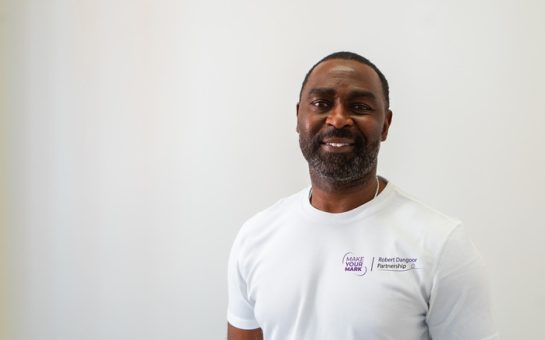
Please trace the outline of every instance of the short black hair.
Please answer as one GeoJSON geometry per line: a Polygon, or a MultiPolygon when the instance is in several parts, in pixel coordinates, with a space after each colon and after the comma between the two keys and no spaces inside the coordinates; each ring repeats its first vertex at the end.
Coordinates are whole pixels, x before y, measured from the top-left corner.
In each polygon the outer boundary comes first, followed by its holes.
{"type": "Polygon", "coordinates": [[[325,61],[333,59],[352,60],[368,66],[372,68],[377,74],[381,82],[382,88],[386,103],[387,109],[389,106],[389,87],[388,82],[386,78],[382,72],[372,62],[366,58],[358,54],[352,52],[344,51],[340,51],[331,54],[323,58],[311,67],[311,68],[307,73],[304,79],[301,87],[299,97],[299,101],[301,98],[303,89],[307,82],[313,70],[320,64],[325,61]]]}

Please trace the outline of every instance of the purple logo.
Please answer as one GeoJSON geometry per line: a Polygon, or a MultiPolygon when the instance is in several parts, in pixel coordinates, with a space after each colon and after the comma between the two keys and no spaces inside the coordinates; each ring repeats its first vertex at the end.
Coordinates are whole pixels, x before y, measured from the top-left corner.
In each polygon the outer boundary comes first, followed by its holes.
{"type": "Polygon", "coordinates": [[[353,273],[354,275],[361,276],[365,275],[367,272],[367,268],[364,264],[364,256],[355,256],[352,252],[348,252],[343,256],[342,263],[344,267],[344,271],[353,273]]]}

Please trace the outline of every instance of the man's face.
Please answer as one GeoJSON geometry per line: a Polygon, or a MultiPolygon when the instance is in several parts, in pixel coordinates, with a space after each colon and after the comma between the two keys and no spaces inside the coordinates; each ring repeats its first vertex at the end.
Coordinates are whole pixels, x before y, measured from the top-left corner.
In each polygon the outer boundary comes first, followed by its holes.
{"type": "Polygon", "coordinates": [[[380,142],[386,139],[392,113],[387,107],[379,77],[373,69],[366,65],[350,60],[333,59],[321,63],[314,69],[302,91],[300,102],[297,106],[297,128],[301,150],[309,165],[311,172],[332,183],[343,184],[358,182],[375,172],[380,142]]]}

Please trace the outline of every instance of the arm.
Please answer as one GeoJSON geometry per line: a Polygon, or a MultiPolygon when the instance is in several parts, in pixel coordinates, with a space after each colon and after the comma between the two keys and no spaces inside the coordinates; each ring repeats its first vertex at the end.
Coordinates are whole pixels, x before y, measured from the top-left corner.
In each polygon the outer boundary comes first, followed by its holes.
{"type": "Polygon", "coordinates": [[[263,336],[261,328],[249,330],[245,330],[237,328],[228,323],[228,340],[263,340],[263,336]]]}
{"type": "Polygon", "coordinates": [[[460,227],[451,234],[445,245],[439,260],[439,265],[435,277],[430,299],[430,307],[427,318],[431,338],[435,340],[496,340],[498,337],[492,317],[489,289],[483,261],[464,231],[460,227]]]}
{"type": "Polygon", "coordinates": [[[249,295],[249,290],[247,284],[246,276],[239,263],[239,258],[248,258],[246,254],[241,254],[241,236],[239,232],[230,253],[228,267],[228,306],[227,311],[228,333],[228,340],[263,340],[263,334],[259,324],[255,318],[254,311],[254,307],[255,303],[249,295]]]}

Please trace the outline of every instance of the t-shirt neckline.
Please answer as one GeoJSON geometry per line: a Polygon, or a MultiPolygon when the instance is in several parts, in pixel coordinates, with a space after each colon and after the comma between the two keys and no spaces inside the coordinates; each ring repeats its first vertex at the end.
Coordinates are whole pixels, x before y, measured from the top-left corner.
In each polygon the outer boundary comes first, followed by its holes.
{"type": "Polygon", "coordinates": [[[309,197],[311,186],[309,186],[300,192],[299,199],[301,206],[301,210],[304,216],[318,223],[331,224],[331,223],[338,224],[349,223],[356,219],[364,217],[374,213],[382,208],[387,200],[391,197],[394,191],[394,185],[387,181],[386,185],[380,193],[373,199],[349,211],[338,213],[331,213],[320,210],[311,205],[309,197]]]}

